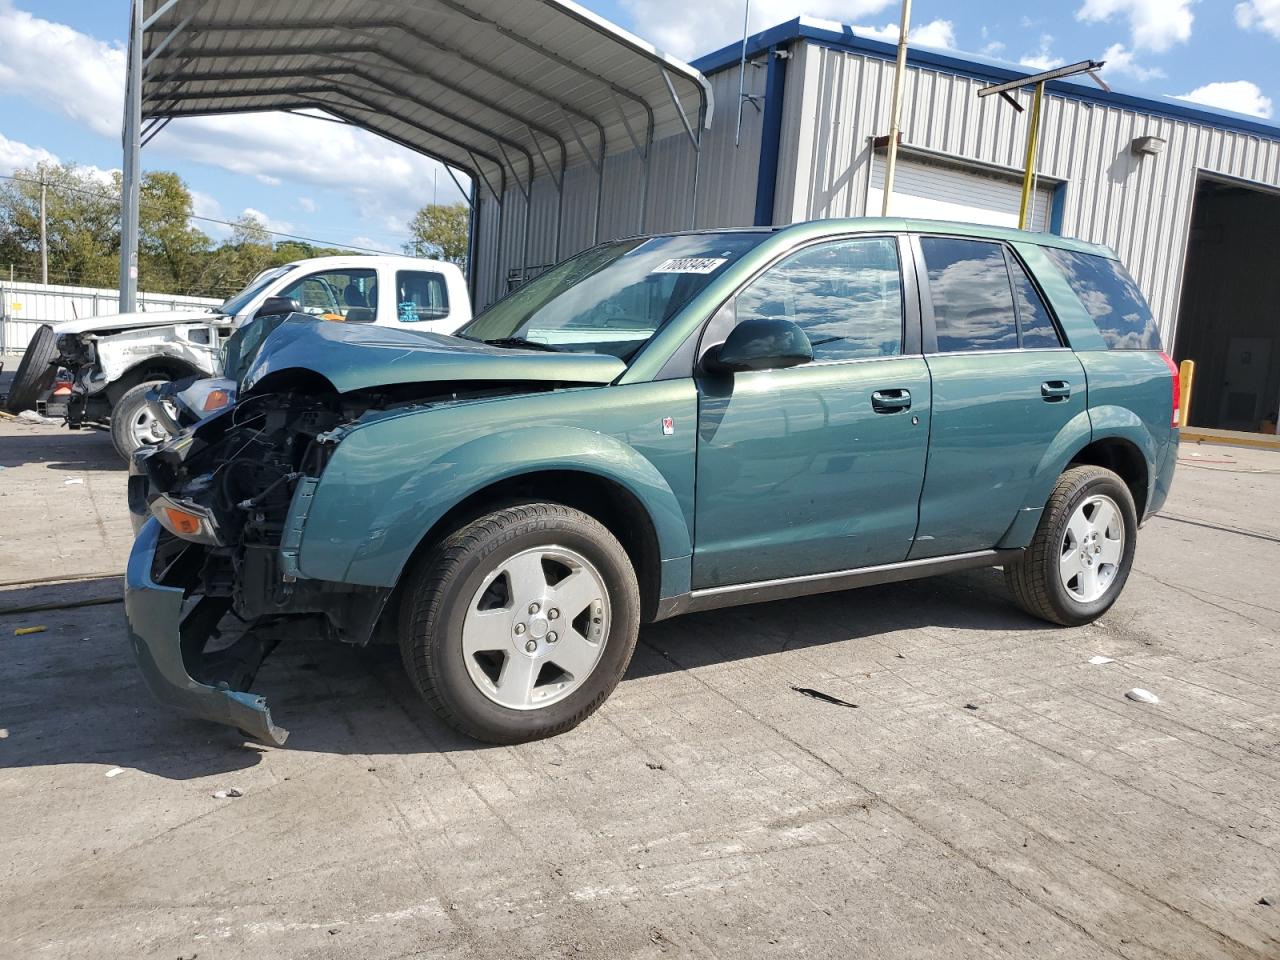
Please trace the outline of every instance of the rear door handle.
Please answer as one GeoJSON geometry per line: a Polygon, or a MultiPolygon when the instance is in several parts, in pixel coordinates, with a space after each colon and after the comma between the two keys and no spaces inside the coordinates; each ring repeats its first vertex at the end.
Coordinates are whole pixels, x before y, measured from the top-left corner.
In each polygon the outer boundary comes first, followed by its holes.
{"type": "Polygon", "coordinates": [[[907,410],[911,407],[911,396],[909,390],[899,388],[877,391],[873,392],[871,398],[873,410],[878,413],[889,414],[907,410]]]}
{"type": "Polygon", "coordinates": [[[1066,400],[1071,396],[1071,386],[1069,382],[1064,380],[1053,380],[1042,383],[1040,390],[1042,398],[1047,402],[1058,402],[1066,400]]]}

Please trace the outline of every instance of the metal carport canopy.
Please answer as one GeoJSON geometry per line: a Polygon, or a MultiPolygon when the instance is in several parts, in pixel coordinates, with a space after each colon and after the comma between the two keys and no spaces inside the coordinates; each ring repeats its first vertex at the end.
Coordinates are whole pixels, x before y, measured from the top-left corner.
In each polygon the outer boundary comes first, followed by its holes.
{"type": "Polygon", "coordinates": [[[644,160],[646,189],[649,152],[655,140],[683,132],[696,152],[713,115],[712,88],[700,72],[568,0],[133,0],[124,119],[124,178],[121,287],[122,310],[133,310],[136,281],[136,229],[140,146],[174,118],[269,111],[314,111],[370,131],[466,173],[500,204],[512,186],[528,205],[533,179],[546,174],[562,196],[565,168],[588,164],[602,187],[605,155],[632,149],[644,160]]]}

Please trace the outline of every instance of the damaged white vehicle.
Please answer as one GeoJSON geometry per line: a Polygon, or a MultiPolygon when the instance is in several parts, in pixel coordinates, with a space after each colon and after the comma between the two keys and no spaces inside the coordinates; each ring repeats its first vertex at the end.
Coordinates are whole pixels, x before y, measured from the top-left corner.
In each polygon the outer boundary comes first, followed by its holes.
{"type": "Polygon", "coordinates": [[[221,376],[223,345],[236,328],[255,317],[300,312],[331,321],[375,324],[449,335],[471,318],[471,302],[460,268],[447,262],[381,255],[313,258],[268,269],[215,310],[129,313],[61,323],[53,327],[54,365],[71,373],[72,391],[64,416],[72,430],[88,425],[109,426],[116,451],[127,460],[136,449],[165,441],[170,431],[147,404],[147,392],[166,382],[221,376]]]}

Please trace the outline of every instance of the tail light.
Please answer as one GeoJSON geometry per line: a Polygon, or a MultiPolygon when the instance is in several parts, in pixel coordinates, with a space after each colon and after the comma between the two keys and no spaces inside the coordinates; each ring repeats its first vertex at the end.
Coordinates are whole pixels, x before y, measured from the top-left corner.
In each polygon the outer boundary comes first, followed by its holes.
{"type": "Polygon", "coordinates": [[[1170,356],[1163,352],[1159,355],[1165,362],[1171,372],[1172,399],[1171,427],[1178,429],[1181,425],[1181,415],[1180,368],[1170,356]]]}

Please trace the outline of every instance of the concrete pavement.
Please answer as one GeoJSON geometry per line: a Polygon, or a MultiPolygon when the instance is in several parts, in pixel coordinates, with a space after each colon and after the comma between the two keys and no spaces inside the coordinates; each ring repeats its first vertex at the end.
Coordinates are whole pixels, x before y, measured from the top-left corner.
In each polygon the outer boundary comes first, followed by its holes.
{"type": "MultiPolygon", "coordinates": [[[[413,694],[393,653],[290,640],[269,659],[257,683],[292,736],[286,749],[245,742],[229,730],[182,718],[151,702],[127,651],[118,603],[0,616],[0,956],[49,957],[852,957],[1280,957],[1280,456],[1255,451],[1184,447],[1173,498],[1141,534],[1136,570],[1120,603],[1097,625],[1071,630],[1047,627],[1012,608],[996,571],[691,616],[645,629],[628,677],[593,720],[557,739],[507,749],[479,746],[445,729],[413,694]],[[857,708],[802,697],[794,686],[818,689],[857,708]],[[1124,699],[1132,686],[1158,693],[1155,707],[1124,699]],[[36,623],[46,631],[17,637],[13,629],[36,623]]],[[[114,596],[130,538],[121,470],[104,435],[0,422],[0,611],[114,596]]]]}

